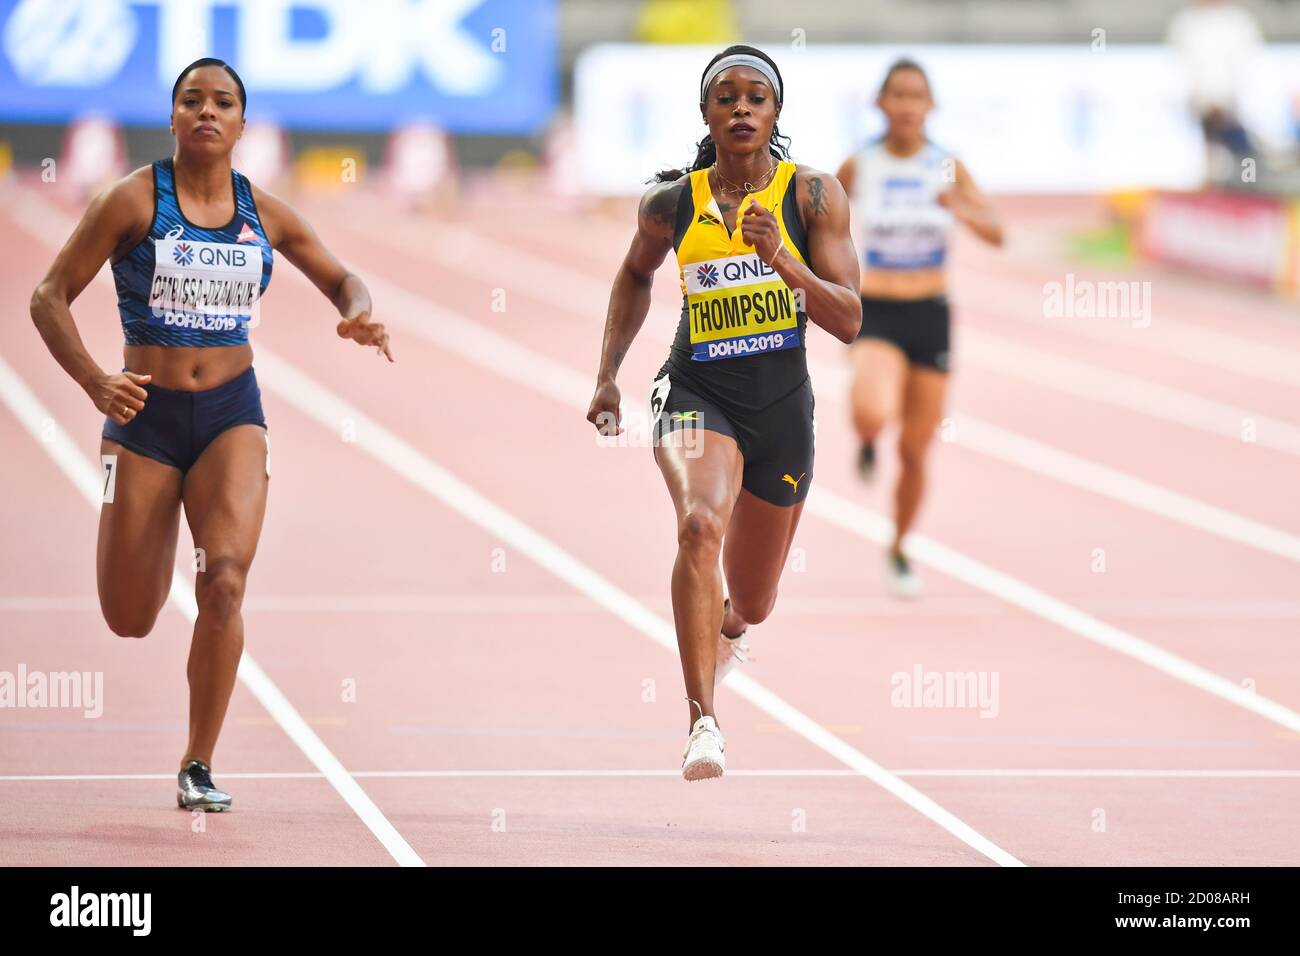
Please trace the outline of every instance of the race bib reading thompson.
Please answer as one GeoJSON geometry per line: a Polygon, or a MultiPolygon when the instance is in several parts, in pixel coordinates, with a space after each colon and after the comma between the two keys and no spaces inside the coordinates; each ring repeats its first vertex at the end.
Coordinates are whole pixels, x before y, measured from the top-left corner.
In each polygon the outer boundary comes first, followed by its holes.
{"type": "Polygon", "coordinates": [[[799,346],[798,319],[791,291],[777,273],[754,253],[687,264],[683,268],[693,361],[706,361],[745,356],[799,346]]]}
{"type": "Polygon", "coordinates": [[[152,324],[213,331],[232,331],[249,322],[260,291],[263,267],[261,248],[256,246],[198,241],[181,238],[161,238],[155,244],[155,268],[149,295],[148,321],[152,324]]]}

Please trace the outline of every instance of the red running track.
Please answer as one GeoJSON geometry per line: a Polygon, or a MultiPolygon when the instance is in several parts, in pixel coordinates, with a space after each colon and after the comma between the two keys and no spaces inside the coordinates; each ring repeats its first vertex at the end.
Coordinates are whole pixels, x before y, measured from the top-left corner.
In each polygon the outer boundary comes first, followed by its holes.
{"type": "MultiPolygon", "coordinates": [[[[630,235],[631,214],[572,210],[509,188],[472,190],[457,220],[432,222],[363,192],[296,201],[331,247],[368,280],[394,337],[394,366],[335,338],[329,306],[280,261],[253,343],[271,432],[273,476],[267,520],[246,603],[247,653],[269,680],[237,686],[214,771],[236,796],[236,812],[195,820],[173,807],[173,767],[184,744],[186,617],[171,605],[146,641],[115,639],[100,620],[94,590],[95,511],[69,475],[97,469],[99,417],[26,327],[6,338],[1,439],[7,452],[0,671],[102,672],[102,715],[67,709],[0,709],[0,864],[160,864],[199,863],[1116,865],[1297,863],[1300,725],[1298,444],[1300,324],[1275,300],[1143,268],[1112,276],[1064,257],[1066,231],[1095,214],[1087,203],[1008,203],[1014,242],[1001,256],[963,243],[956,253],[953,300],[959,329],[949,439],[934,444],[931,492],[920,525],[928,597],[909,605],[885,597],[879,541],[894,471],[890,453],[874,488],[858,484],[843,388],[845,350],[818,329],[809,331],[819,424],[816,480],[773,618],[752,631],[756,659],[718,702],[731,760],[724,780],[690,787],[677,776],[684,718],[678,661],[667,650],[672,513],[647,447],[599,448],[585,418],[608,287],[630,235]],[[1043,285],[1075,278],[1151,281],[1151,322],[1044,318],[1043,285]],[[996,677],[997,694],[980,706],[894,707],[896,681],[917,671],[996,677]],[[1233,427],[1243,411],[1257,423],[1258,441],[1243,441],[1233,427]],[[37,402],[18,402],[17,380],[37,402]]],[[[5,196],[3,307],[17,316],[80,209],[45,186],[15,182],[5,196]]],[[[639,410],[675,323],[676,280],[664,267],[650,317],[620,376],[628,410],[639,410]]],[[[121,347],[111,285],[100,276],[73,308],[88,347],[107,366],[121,347]]]]}

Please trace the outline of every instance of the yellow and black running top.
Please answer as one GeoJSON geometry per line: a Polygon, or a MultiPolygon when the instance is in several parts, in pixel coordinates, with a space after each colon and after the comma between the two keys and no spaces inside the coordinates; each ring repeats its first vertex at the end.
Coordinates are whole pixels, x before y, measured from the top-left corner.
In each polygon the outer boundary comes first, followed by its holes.
{"type": "Polygon", "coordinates": [[[741,408],[760,409],[793,390],[807,379],[805,338],[807,314],[797,308],[796,297],[774,269],[742,237],[741,223],[750,204],[756,201],[775,214],[785,247],[805,265],[809,260],[806,234],[797,210],[794,185],[795,163],[782,160],[766,188],[746,196],[737,210],[735,230],[728,231],[710,186],[708,169],[692,171],[678,204],[674,240],[683,294],[683,309],[668,365],[675,377],[686,377],[715,396],[741,408]]]}

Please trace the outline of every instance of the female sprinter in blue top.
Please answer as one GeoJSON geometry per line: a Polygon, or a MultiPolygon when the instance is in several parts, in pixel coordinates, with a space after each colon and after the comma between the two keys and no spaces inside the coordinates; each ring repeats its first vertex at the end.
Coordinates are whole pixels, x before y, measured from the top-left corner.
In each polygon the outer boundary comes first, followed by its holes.
{"type": "Polygon", "coordinates": [[[106,417],[101,445],[106,481],[97,548],[97,584],[103,616],[114,634],[142,638],[150,632],[171,588],[181,506],[203,560],[194,584],[198,610],[187,667],[190,692],[188,744],[180,762],[177,802],[183,808],[211,811],[230,809],[231,796],[213,785],[210,767],[244,645],[241,604],[263,521],[269,478],[269,445],[247,333],[259,300],[270,279],[273,248],[303,272],[340,313],[337,334],[392,358],[384,325],[370,322],[371,298],[360,278],[345,269],[298,214],[232,169],[232,151],[244,128],[246,92],[236,72],[220,60],[205,57],[183,70],[173,89],[171,123],[176,149],[171,157],[137,169],[94,200],[33,295],[30,313],[52,355],[106,417]],[[106,260],[111,260],[125,342],[123,371],[102,370],[83,345],[69,308],[106,260]]]}
{"type": "Polygon", "coordinates": [[[895,492],[895,538],[886,559],[887,583],[895,596],[916,597],[923,588],[904,551],[903,542],[914,521],[922,498],[926,450],[942,417],[950,363],[950,313],[946,290],[947,253],[952,224],[958,221],[987,243],[1002,245],[1002,225],[963,164],[927,138],[924,120],[934,105],[927,77],[919,65],[905,58],[890,66],[876,100],[888,123],[884,135],[845,161],[836,175],[850,197],[855,240],[862,255],[861,287],[862,325],[853,348],[852,411],[862,445],[858,464],[866,479],[874,472],[876,436],[888,422],[899,420],[901,473],[895,492]]]}

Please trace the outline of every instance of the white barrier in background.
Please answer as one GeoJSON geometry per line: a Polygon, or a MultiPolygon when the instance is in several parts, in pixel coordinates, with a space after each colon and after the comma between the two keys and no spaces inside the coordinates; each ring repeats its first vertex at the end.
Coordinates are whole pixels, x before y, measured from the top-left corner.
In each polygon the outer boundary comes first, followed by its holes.
{"type": "MultiPolygon", "coordinates": [[[[1204,180],[1205,151],[1199,127],[1189,112],[1186,79],[1173,55],[1162,45],[1113,45],[1095,53],[1087,41],[1069,45],[826,45],[811,45],[800,51],[767,45],[781,70],[787,90],[780,130],[792,138],[792,158],[833,172],[851,151],[881,131],[883,121],[873,102],[886,67],[903,54],[918,60],[929,73],[937,105],[927,125],[931,138],[956,152],[984,188],[1004,192],[1082,192],[1139,187],[1194,188],[1204,180]]],[[[600,194],[638,194],[655,170],[688,164],[705,129],[698,111],[698,81],[715,47],[616,44],[593,46],[582,52],[575,65],[575,114],[585,186],[600,194]]],[[[1244,117],[1255,133],[1276,144],[1295,142],[1300,93],[1300,45],[1272,45],[1244,77],[1244,117]]]]}

